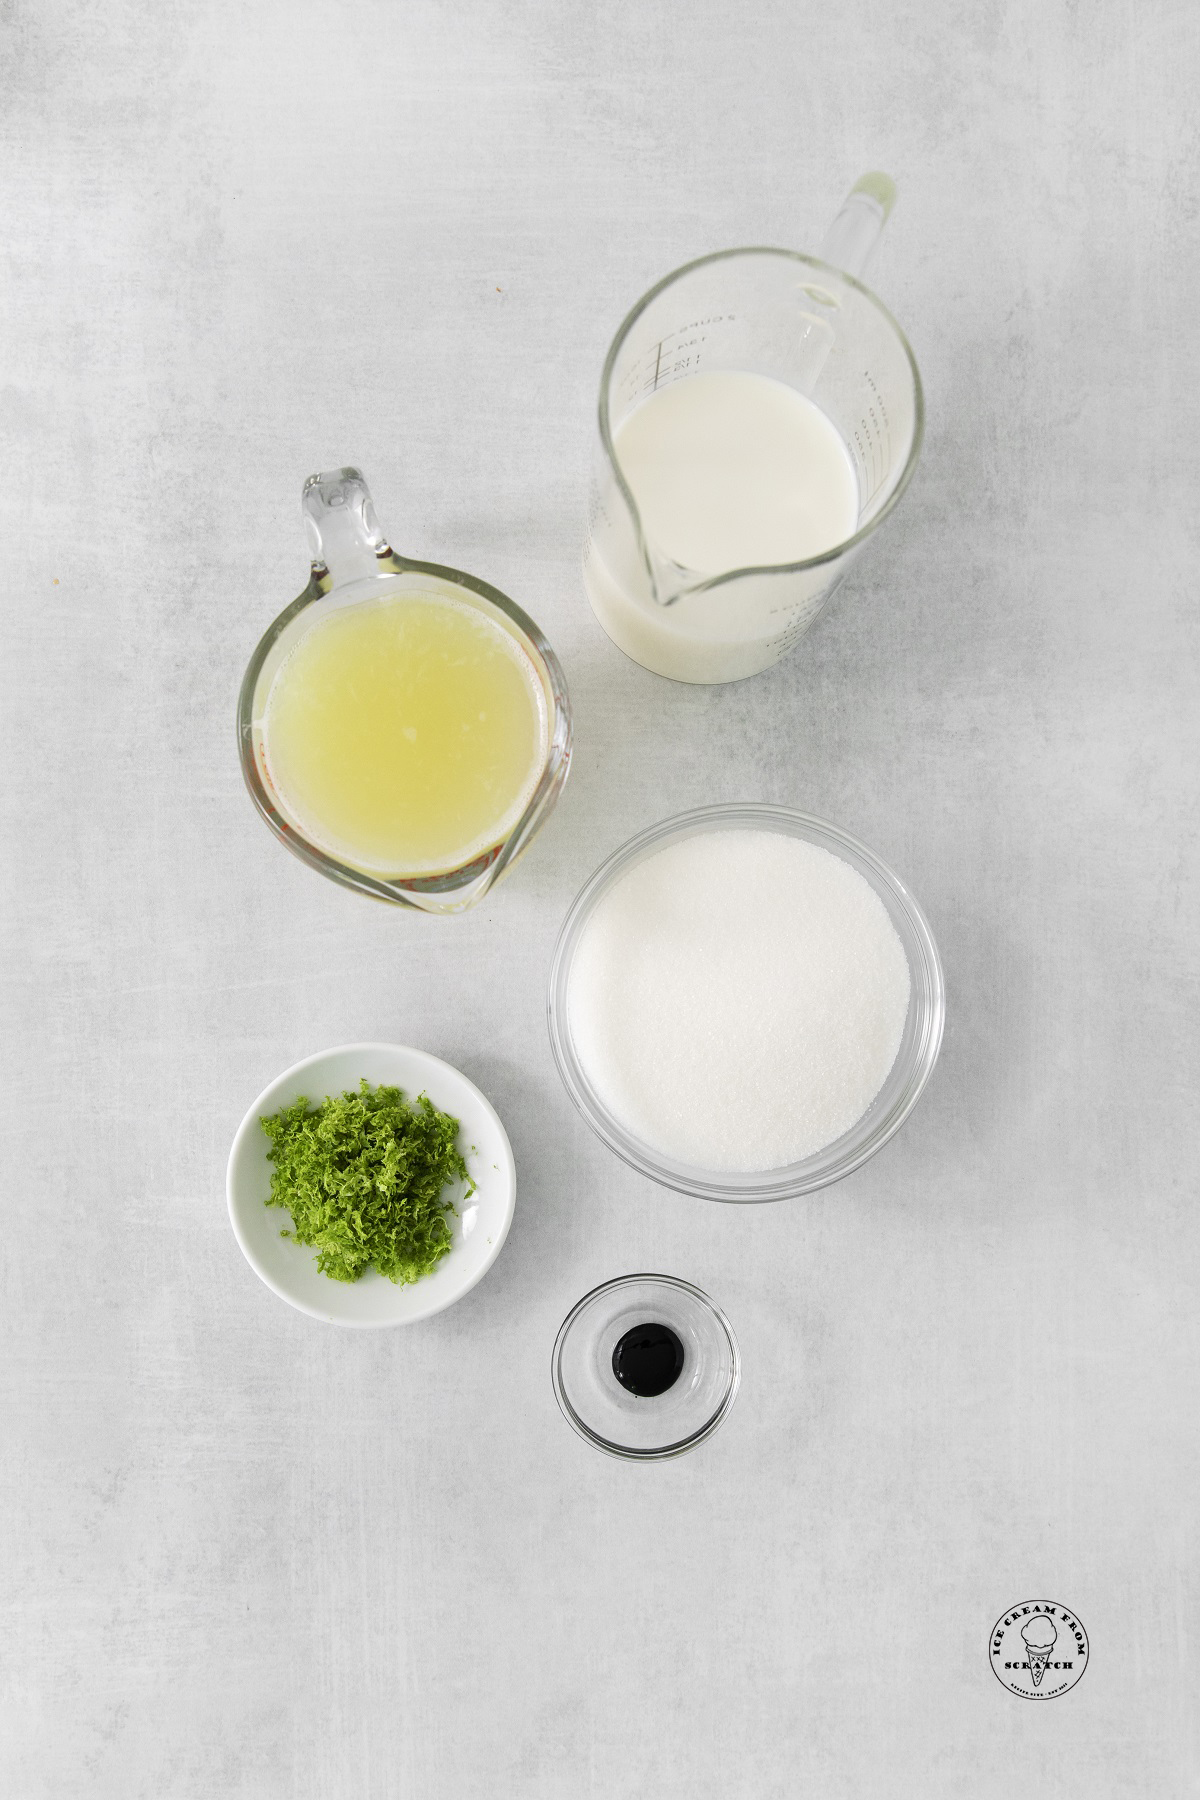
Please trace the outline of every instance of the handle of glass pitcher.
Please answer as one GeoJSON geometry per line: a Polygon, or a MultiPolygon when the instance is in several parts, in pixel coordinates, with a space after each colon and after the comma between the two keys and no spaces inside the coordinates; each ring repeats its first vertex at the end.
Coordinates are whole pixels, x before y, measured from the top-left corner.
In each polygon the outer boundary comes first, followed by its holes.
{"type": "Polygon", "coordinates": [[[821,260],[852,276],[862,278],[873,259],[896,199],[896,185],[890,177],[878,170],[863,175],[855,185],[830,227],[817,253],[821,260]]]}
{"type": "Polygon", "coordinates": [[[324,592],[367,575],[390,569],[399,563],[379,524],[365,478],[357,468],[346,467],[309,476],[302,491],[302,510],[311,552],[314,583],[324,592]]]}

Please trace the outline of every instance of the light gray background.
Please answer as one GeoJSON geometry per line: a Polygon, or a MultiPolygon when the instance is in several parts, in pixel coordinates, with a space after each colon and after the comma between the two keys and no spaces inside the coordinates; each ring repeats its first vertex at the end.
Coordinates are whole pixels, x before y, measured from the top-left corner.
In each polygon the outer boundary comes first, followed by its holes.
{"type": "Polygon", "coordinates": [[[3,1192],[3,1791],[7,1796],[391,1800],[992,1796],[1177,1795],[1197,1792],[1197,1001],[1197,131],[1200,16],[1191,4],[767,4],[425,0],[17,3],[4,10],[3,243],[5,993],[10,1015],[3,1192]],[[543,1028],[544,972],[566,904],[596,862],[633,831],[686,805],[746,797],[798,804],[861,834],[903,873],[928,911],[945,959],[950,1019],[939,1070],[903,1134],[857,1176],[803,1204],[730,1211],[655,1190],[594,1141],[560,1091],[543,1028]],[[679,688],[629,665],[600,634],[580,591],[578,556],[598,366],[623,311],[660,274],[705,250],[746,241],[812,247],[855,176],[879,165],[902,192],[875,282],[910,332],[928,386],[928,444],[910,496],[811,635],[778,670],[729,691],[679,688]],[[310,470],[358,461],[398,546],[484,574],[532,610],[563,656],[576,705],[577,761],[562,806],[515,876],[471,917],[427,922],[343,894],[279,851],[243,794],[232,734],[238,676],[260,632],[307,576],[297,496],[310,470]],[[491,1276],[452,1312],[405,1332],[344,1335],[289,1310],[252,1276],[228,1228],[222,1182],[231,1134],[259,1088],[300,1055],[352,1038],[390,1038],[434,1050],[477,1078],[508,1123],[520,1170],[516,1225],[491,1276]],[[559,1419],[547,1370],[556,1325],[586,1287],[639,1266],[691,1277],[728,1309],[744,1349],[744,1391],[720,1435],[679,1464],[637,1469],[596,1456],[559,1419]],[[1093,1644],[1082,1685],[1050,1706],[1011,1697],[989,1672],[988,1628],[1009,1604],[1042,1595],[1078,1610],[1093,1644]]]}

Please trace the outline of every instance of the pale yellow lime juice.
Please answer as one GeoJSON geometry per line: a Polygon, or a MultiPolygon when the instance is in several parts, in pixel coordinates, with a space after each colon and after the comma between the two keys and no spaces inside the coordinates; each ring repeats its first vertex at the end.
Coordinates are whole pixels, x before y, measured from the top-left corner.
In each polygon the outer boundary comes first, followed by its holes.
{"type": "Polygon", "coordinates": [[[467,602],[417,591],[394,592],[341,609],[314,623],[291,650],[275,675],[264,712],[263,743],[270,779],[285,808],[310,841],[340,860],[368,872],[391,876],[432,876],[462,867],[504,840],[526,809],[547,760],[547,701],[538,673],[514,636],[467,602]]]}

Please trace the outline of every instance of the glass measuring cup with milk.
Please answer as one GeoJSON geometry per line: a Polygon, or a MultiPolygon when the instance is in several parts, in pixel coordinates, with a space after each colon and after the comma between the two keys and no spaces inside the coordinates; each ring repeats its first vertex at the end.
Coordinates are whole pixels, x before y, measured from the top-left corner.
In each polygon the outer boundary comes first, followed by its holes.
{"type": "Polygon", "coordinates": [[[924,425],[920,378],[911,349],[895,320],[858,278],[869,262],[895,198],[892,181],[876,173],[860,180],[828,233],[819,258],[767,247],[717,252],[673,272],[645,295],[622,323],[605,361],[583,577],[592,608],[611,639],[629,656],[657,674],[693,683],[718,683],[754,675],[778,661],[814,620],[871,534],[895,506],[915,469],[924,425]]]}

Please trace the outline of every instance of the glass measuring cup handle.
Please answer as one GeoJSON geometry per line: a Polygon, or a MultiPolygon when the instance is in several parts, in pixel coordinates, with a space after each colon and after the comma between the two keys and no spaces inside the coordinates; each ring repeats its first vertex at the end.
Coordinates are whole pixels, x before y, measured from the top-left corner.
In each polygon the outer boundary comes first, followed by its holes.
{"type": "Polygon", "coordinates": [[[362,473],[353,466],[311,475],[302,490],[302,509],[312,557],[313,581],[322,593],[369,575],[402,567],[377,521],[374,506],[362,473]]]}
{"type": "Polygon", "coordinates": [[[818,251],[819,259],[854,277],[863,278],[873,258],[896,199],[896,186],[891,177],[875,170],[863,175],[855,185],[829,229],[818,251]]]}
{"type": "MultiPolygon", "coordinates": [[[[843,273],[858,278],[864,277],[874,257],[896,198],[896,185],[888,175],[875,171],[860,177],[830,226],[817,254],[820,260],[843,273]]],[[[803,289],[816,310],[806,313],[794,353],[794,385],[810,397],[835,342],[838,299],[818,282],[809,282],[803,289]]]]}

